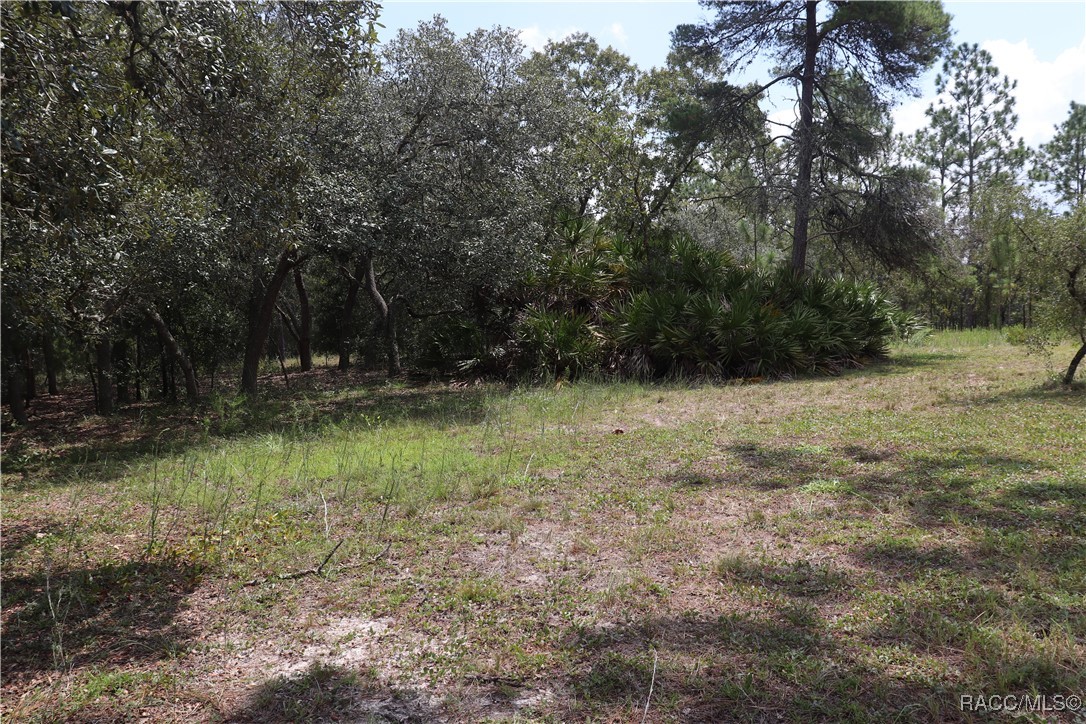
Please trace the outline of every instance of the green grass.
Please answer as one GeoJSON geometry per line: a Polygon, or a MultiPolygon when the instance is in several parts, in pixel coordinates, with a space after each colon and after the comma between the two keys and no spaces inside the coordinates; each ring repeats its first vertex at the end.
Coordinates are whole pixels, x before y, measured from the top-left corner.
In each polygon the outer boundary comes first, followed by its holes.
{"type": "Polygon", "coordinates": [[[13,721],[147,716],[157,720],[293,720],[331,717],[640,721],[655,668],[650,720],[959,720],[958,694],[1083,693],[1086,675],[1086,397],[1051,384],[1046,362],[988,333],[936,333],[894,352],[891,361],[845,374],[756,384],[702,385],[586,382],[554,388],[316,383],[245,404],[218,399],[194,414],[154,409],[122,422],[81,421],[60,438],[26,429],[5,439],[3,561],[4,717],[13,721]]]}

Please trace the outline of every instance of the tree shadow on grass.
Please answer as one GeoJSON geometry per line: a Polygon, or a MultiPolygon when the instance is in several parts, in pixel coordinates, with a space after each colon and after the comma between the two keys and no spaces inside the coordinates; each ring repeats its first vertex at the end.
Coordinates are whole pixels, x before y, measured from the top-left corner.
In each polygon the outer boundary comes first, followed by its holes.
{"type": "Polygon", "coordinates": [[[863,367],[848,373],[852,375],[880,377],[911,372],[939,367],[950,361],[961,359],[965,355],[945,352],[920,352],[908,351],[904,353],[891,354],[887,357],[877,359],[863,367]]]}
{"type": "Polygon", "coordinates": [[[773,612],[742,612],[715,617],[699,614],[649,617],[626,624],[578,631],[566,643],[573,656],[580,661],[579,673],[571,677],[570,686],[581,705],[591,714],[618,720],[641,714],[648,698],[651,720],[700,722],[763,721],[887,721],[904,716],[920,702],[934,720],[957,720],[953,697],[938,688],[894,678],[855,659],[851,652],[836,645],[816,608],[802,605],[786,605],[773,612]]]}
{"type": "Polygon", "coordinates": [[[185,648],[194,632],[175,620],[199,582],[199,573],[191,567],[159,562],[131,562],[25,577],[5,578],[3,588],[4,627],[2,645],[2,668],[5,678],[58,668],[72,670],[95,666],[125,666],[133,663],[152,661],[176,655],[185,648]]]}
{"type": "MultiPolygon", "coordinates": [[[[737,484],[762,490],[779,490],[791,487],[798,476],[812,478],[825,467],[826,462],[821,455],[813,454],[808,449],[770,446],[754,442],[740,442],[726,447],[727,451],[739,459],[745,469],[729,469],[713,473],[707,476],[698,475],[697,479],[700,483],[733,485],[737,484]],[[757,471],[756,475],[746,475],[746,471],[757,471]]],[[[687,475],[676,478],[673,482],[695,482],[687,475]]]]}
{"type": "Polygon", "coordinates": [[[1049,383],[1018,389],[1010,390],[991,395],[965,395],[956,400],[957,404],[968,407],[984,405],[996,405],[1009,403],[1030,402],[1048,405],[1056,404],[1086,411],[1086,384],[1077,383],[1071,387],[1058,383],[1049,383]]]}
{"type": "Polygon", "coordinates": [[[85,416],[70,411],[53,415],[47,426],[30,425],[4,437],[4,487],[21,488],[68,485],[78,481],[109,481],[123,476],[132,465],[160,456],[181,454],[189,449],[213,442],[270,434],[315,437],[330,428],[369,427],[376,423],[417,423],[439,429],[480,423],[488,413],[486,400],[495,393],[495,386],[465,386],[421,384],[410,386],[393,386],[374,376],[353,376],[343,378],[342,389],[328,382],[324,387],[288,390],[279,389],[256,400],[208,400],[196,409],[143,402],[123,409],[115,417],[93,419],[87,424],[78,424],[85,416]]]}
{"type": "Polygon", "coordinates": [[[315,663],[304,671],[271,679],[258,687],[238,710],[228,714],[225,721],[277,724],[306,722],[346,721],[384,723],[428,722],[438,718],[438,714],[423,702],[417,693],[382,686],[372,678],[339,666],[315,663]]]}
{"type": "Polygon", "coordinates": [[[54,521],[36,519],[20,521],[5,521],[0,532],[0,551],[2,551],[4,560],[10,562],[11,557],[39,539],[56,531],[60,528],[60,524],[54,521]]]}
{"type": "Polygon", "coordinates": [[[829,495],[864,506],[905,506],[918,525],[936,528],[963,517],[996,528],[1022,528],[1046,522],[1069,523],[1086,515],[1086,504],[1079,486],[1071,485],[1057,490],[1047,483],[1022,483],[994,494],[978,494],[977,484],[990,480],[1004,480],[1010,476],[1038,473],[1048,469],[1047,464],[1033,459],[1005,454],[980,446],[957,447],[931,452],[903,454],[893,448],[865,447],[854,443],[822,450],[808,446],[793,447],[752,442],[734,444],[725,449],[734,459],[710,471],[687,472],[670,478],[671,482],[697,488],[721,486],[829,495]],[[1062,505],[1030,508],[1028,501],[1040,494],[1053,496],[1062,505]]]}
{"type": "MultiPolygon", "coordinates": [[[[964,682],[986,687],[993,693],[1074,693],[1086,683],[1080,645],[1086,634],[1086,482],[1052,473],[1045,462],[979,445],[904,452],[888,447],[845,446],[821,451],[807,447],[760,446],[757,453],[738,447],[720,475],[701,475],[707,483],[816,496],[830,505],[813,514],[801,504],[785,515],[786,525],[808,526],[812,534],[825,532],[827,518],[852,566],[861,570],[870,598],[861,602],[856,634],[868,645],[908,651],[910,656],[955,660],[964,682]]],[[[732,566],[741,582],[753,579],[743,566],[732,566]]]]}

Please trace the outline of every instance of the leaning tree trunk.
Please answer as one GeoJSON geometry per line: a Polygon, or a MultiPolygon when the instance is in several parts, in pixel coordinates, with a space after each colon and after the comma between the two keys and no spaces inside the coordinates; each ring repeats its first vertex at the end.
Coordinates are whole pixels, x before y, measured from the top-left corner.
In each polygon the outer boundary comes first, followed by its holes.
{"type": "Polygon", "coordinates": [[[398,330],[396,324],[396,306],[393,302],[389,307],[385,328],[386,351],[388,359],[388,373],[389,377],[394,377],[398,376],[402,373],[402,369],[399,345],[398,344],[398,330]]]}
{"type": "Polygon", "coordinates": [[[818,36],[815,1],[809,0],[806,4],[806,23],[804,59],[801,81],[801,96],[799,124],[796,134],[798,161],[797,177],[795,189],[795,216],[791,263],[794,272],[803,273],[806,266],[811,200],[811,181],[814,151],[813,128],[813,103],[816,60],[819,40],[818,36]]]}
{"type": "MultiPolygon", "coordinates": [[[[1078,289],[1077,282],[1084,265],[1080,263],[1068,271],[1067,284],[1067,290],[1070,296],[1078,305],[1082,314],[1086,317],[1086,292],[1082,292],[1078,289]]],[[[1077,368],[1086,354],[1086,332],[1080,326],[1080,334],[1083,344],[1073,358],[1064,376],[1064,383],[1068,385],[1072,384],[1077,368]]]]}
{"type": "Polygon", "coordinates": [[[1085,341],[1072,359],[1068,368],[1064,376],[1064,384],[1071,385],[1074,379],[1078,367],[1086,355],[1086,343],[1085,341]]]}
{"type": "Polygon", "coordinates": [[[100,415],[107,416],[112,415],[114,411],[114,406],[112,358],[112,344],[107,337],[102,337],[96,342],[95,349],[97,383],[96,387],[97,403],[97,410],[100,415]]]}
{"type": "Polygon", "coordinates": [[[400,375],[402,371],[393,306],[386,301],[378,289],[373,264],[372,253],[363,258],[365,285],[381,320],[385,337],[388,366],[388,376],[393,377],[400,375]]]}
{"type": "Polygon", "coordinates": [[[185,381],[186,393],[186,399],[191,404],[196,404],[199,394],[194,369],[189,359],[172,334],[157,310],[149,305],[144,305],[140,308],[155,328],[158,337],[163,347],[168,353],[182,368],[185,381]]]}
{"type": "Polygon", "coordinates": [[[311,307],[308,295],[302,276],[300,266],[294,266],[294,281],[299,301],[299,326],[297,343],[300,361],[300,368],[302,372],[312,370],[312,347],[311,343],[312,323],[311,307]]]}
{"type": "Polygon", "coordinates": [[[288,274],[296,263],[292,250],[285,250],[281,253],[274,273],[260,296],[259,305],[252,308],[240,387],[242,393],[255,394],[257,390],[257,376],[260,362],[264,354],[280,290],[288,274]]]}
{"type": "Polygon", "coordinates": [[[339,323],[338,356],[338,369],[347,370],[350,366],[350,353],[355,334],[354,313],[361,281],[365,272],[364,263],[358,262],[353,275],[348,274],[344,268],[344,274],[348,276],[348,290],[341,313],[339,323]]]}

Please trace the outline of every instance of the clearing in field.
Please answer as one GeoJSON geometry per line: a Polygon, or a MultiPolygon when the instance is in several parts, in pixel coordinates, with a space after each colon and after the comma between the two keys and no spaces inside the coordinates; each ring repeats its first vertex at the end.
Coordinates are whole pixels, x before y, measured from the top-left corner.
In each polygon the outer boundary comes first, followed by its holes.
{"type": "Polygon", "coordinates": [[[1083,694],[1086,685],[1086,400],[1082,392],[1046,385],[1046,363],[992,334],[940,335],[895,351],[890,361],[841,375],[766,383],[695,386],[579,383],[555,389],[444,385],[396,386],[317,370],[292,391],[253,407],[217,402],[194,414],[135,406],[127,417],[75,419],[57,403],[56,417],[5,436],[3,490],[3,712],[6,720],[298,721],[320,719],[395,721],[604,721],[955,720],[961,694],[1083,694]]]}

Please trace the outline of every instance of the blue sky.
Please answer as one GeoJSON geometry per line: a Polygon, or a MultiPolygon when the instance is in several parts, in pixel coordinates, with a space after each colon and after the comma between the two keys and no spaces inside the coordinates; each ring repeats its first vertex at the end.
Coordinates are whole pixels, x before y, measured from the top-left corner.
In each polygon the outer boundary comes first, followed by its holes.
{"type": "MultiPolygon", "coordinates": [[[[990,52],[1001,72],[1018,81],[1019,132],[1031,146],[1050,138],[1053,127],[1065,118],[1071,100],[1086,104],[1086,3],[1082,0],[1013,2],[953,0],[943,3],[954,18],[955,42],[977,42],[990,52]]],[[[611,45],[630,56],[641,68],[664,64],[669,47],[671,30],[678,24],[698,21],[706,12],[693,0],[658,0],[653,2],[605,1],[514,2],[386,0],[380,21],[387,27],[378,34],[381,39],[391,38],[400,28],[410,28],[438,13],[445,16],[452,30],[461,35],[479,27],[505,26],[517,30],[528,48],[540,48],[548,41],[576,32],[588,32],[604,45],[611,45]]],[[[919,80],[921,98],[904,98],[894,114],[897,128],[909,133],[925,123],[924,110],[933,99],[935,69],[919,80]]],[[[790,115],[791,99],[778,99],[776,115],[790,115]]]]}

